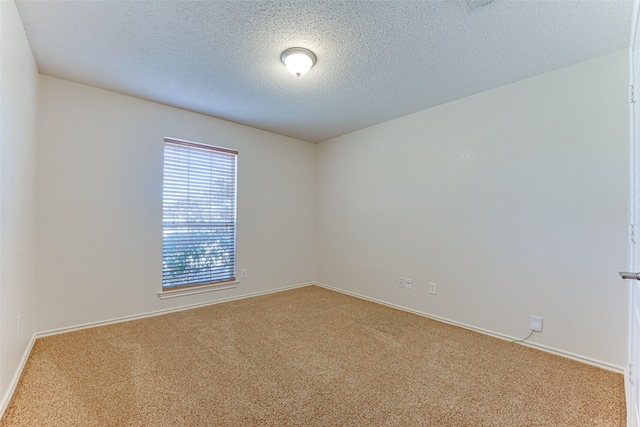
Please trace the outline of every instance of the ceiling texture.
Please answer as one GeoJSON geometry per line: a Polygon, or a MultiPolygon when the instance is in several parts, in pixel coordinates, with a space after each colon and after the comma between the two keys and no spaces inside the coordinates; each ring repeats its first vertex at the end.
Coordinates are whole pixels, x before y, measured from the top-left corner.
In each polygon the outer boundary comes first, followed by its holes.
{"type": "Polygon", "coordinates": [[[497,0],[469,14],[458,0],[394,0],[388,1],[348,0],[118,1],[49,1],[16,0],[38,68],[41,73],[209,115],[307,141],[317,142],[624,48],[628,47],[633,1],[497,0]],[[308,74],[298,78],[288,72],[280,61],[280,54],[289,47],[303,47],[314,51],[318,62],[308,74]]]}

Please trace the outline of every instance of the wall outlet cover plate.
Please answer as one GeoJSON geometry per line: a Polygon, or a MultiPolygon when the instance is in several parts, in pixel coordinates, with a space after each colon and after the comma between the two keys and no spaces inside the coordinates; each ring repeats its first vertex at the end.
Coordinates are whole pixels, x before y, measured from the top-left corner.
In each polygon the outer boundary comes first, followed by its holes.
{"type": "Polygon", "coordinates": [[[543,319],[540,317],[531,315],[530,318],[530,329],[538,332],[542,332],[543,319]]]}

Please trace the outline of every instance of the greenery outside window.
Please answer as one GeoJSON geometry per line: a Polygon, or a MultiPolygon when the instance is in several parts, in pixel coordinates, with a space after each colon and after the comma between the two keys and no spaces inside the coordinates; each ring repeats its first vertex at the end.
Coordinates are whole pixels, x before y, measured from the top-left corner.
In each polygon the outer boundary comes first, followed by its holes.
{"type": "Polygon", "coordinates": [[[237,151],[229,149],[173,139],[165,138],[164,145],[163,219],[163,291],[207,285],[218,284],[222,285],[236,280],[236,181],[237,151]]]}

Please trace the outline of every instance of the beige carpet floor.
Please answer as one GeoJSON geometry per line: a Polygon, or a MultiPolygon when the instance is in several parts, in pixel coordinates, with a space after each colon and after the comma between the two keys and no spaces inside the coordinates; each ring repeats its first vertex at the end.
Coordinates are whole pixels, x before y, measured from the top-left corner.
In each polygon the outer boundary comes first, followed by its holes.
{"type": "Polygon", "coordinates": [[[306,287],[280,293],[38,339],[0,426],[449,426],[454,427],[507,426],[625,426],[623,376],[597,368],[320,288],[306,287]]]}

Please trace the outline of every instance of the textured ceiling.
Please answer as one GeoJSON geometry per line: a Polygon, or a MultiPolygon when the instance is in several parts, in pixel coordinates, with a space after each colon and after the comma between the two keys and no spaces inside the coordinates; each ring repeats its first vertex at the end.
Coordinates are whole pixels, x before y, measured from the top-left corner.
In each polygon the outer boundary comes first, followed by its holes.
{"type": "Polygon", "coordinates": [[[334,1],[323,0],[205,1],[16,1],[40,72],[46,74],[214,116],[312,142],[316,142],[627,47],[631,25],[632,1],[497,0],[469,15],[458,0],[434,1],[334,1]],[[312,49],[319,62],[307,75],[297,78],[289,73],[280,62],[281,51],[296,46],[312,49]]]}

